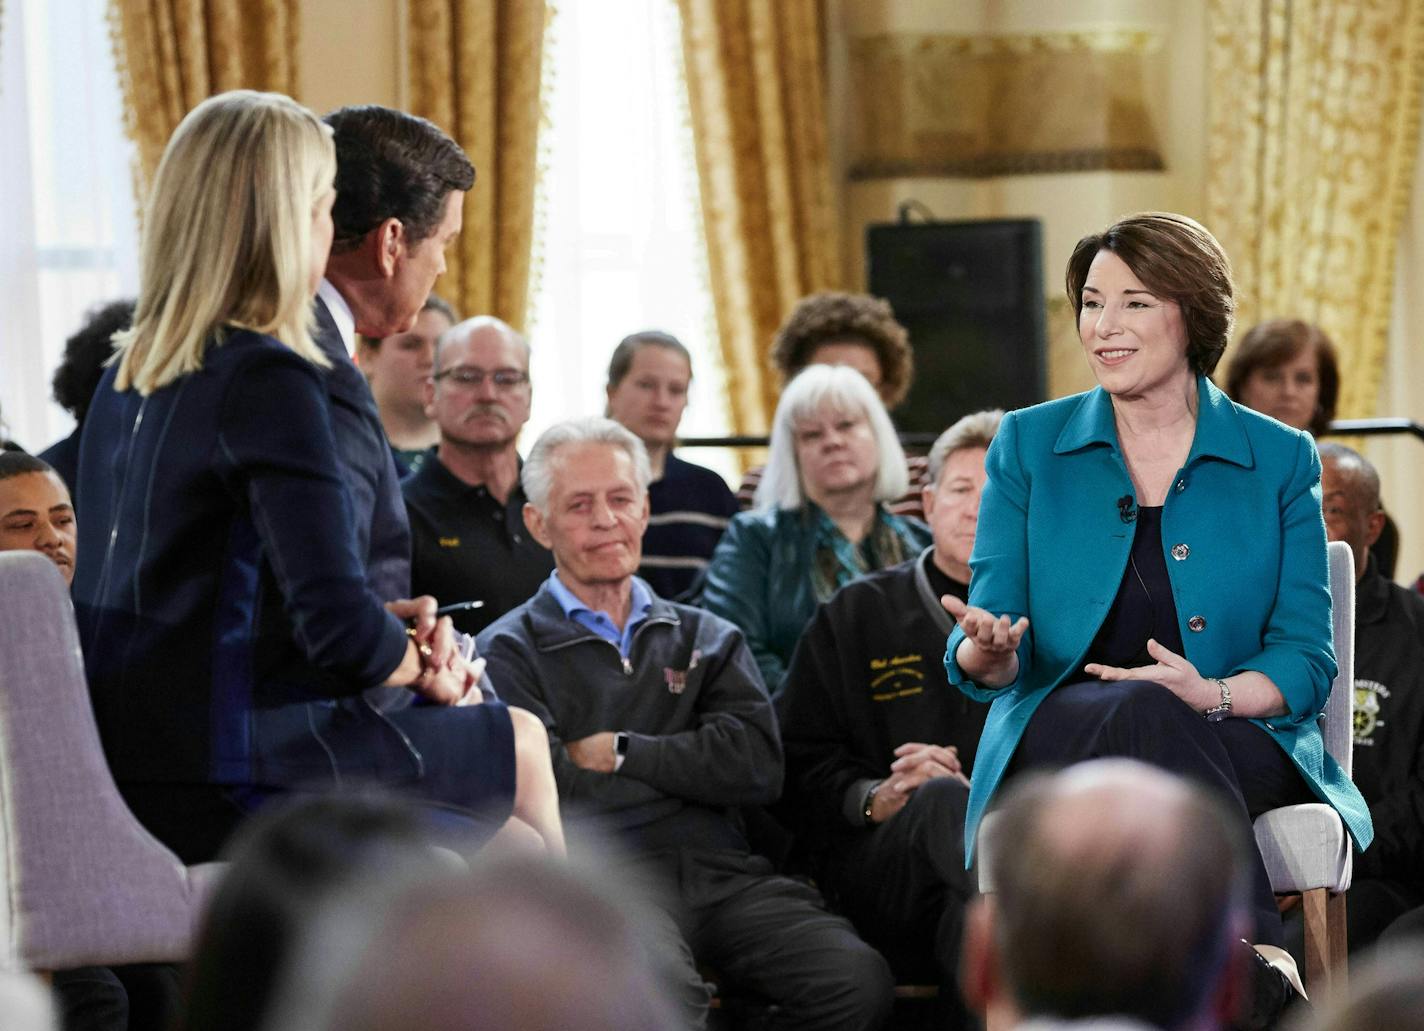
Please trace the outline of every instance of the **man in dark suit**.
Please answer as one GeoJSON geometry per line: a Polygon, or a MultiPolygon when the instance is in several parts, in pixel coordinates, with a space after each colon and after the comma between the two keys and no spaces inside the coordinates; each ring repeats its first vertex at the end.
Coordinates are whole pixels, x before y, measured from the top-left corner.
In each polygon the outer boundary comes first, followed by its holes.
{"type": "Polygon", "coordinates": [[[334,427],[354,507],[359,546],[366,557],[369,582],[383,600],[405,599],[410,593],[410,533],[395,464],[368,384],[353,363],[357,332],[376,339],[410,329],[445,266],[444,251],[461,230],[463,196],[475,181],[475,170],[459,146],[433,123],[406,113],[374,105],[343,107],[324,117],[333,130],[337,155],[336,200],[332,213],[335,230],[333,247],[315,305],[318,343],[332,363],[328,386],[334,427]]]}

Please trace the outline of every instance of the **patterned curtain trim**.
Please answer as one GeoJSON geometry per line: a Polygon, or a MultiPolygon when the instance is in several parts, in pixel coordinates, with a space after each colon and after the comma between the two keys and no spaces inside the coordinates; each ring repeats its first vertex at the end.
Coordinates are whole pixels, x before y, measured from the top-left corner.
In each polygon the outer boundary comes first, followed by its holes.
{"type": "Polygon", "coordinates": [[[1383,372],[1398,239],[1412,184],[1424,80],[1424,7],[1415,0],[1384,0],[1366,5],[1304,0],[1211,0],[1208,37],[1211,99],[1207,222],[1231,254],[1238,288],[1238,333],[1267,317],[1290,316],[1317,322],[1334,340],[1345,372],[1337,414],[1345,418],[1375,414],[1383,372]]]}

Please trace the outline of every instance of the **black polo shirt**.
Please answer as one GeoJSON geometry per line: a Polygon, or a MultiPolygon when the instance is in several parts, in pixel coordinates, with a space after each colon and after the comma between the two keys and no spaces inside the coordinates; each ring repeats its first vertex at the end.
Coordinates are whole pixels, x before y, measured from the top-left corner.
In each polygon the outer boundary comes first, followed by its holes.
{"type": "Polygon", "coordinates": [[[483,608],[451,614],[456,628],[473,635],[534,595],[554,567],[553,554],[533,540],[523,523],[522,510],[527,498],[518,484],[502,506],[483,485],[471,486],[456,478],[433,453],[402,485],[413,537],[412,587],[414,595],[432,594],[442,606],[462,601],[483,600],[483,608]]]}

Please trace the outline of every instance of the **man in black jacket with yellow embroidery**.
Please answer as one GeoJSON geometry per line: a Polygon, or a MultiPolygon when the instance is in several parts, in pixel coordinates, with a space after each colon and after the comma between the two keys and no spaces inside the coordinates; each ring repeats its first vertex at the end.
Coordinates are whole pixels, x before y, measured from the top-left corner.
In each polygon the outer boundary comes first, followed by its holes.
{"type": "Polygon", "coordinates": [[[884,959],[857,937],[848,920],[829,912],[813,886],[774,873],[768,860],[751,853],[735,808],[774,801],[782,782],[782,758],[774,712],[749,649],[737,627],[707,612],[663,601],[635,576],[648,517],[649,463],[641,441],[611,419],[589,419],[557,424],[538,438],[522,469],[526,526],[554,554],[556,570],[532,598],[483,631],[478,642],[504,698],[539,715],[546,725],[563,809],[571,823],[593,820],[615,836],[670,901],[662,910],[651,951],[693,1027],[707,1020],[708,993],[695,963],[706,962],[719,970],[732,992],[755,992],[774,1004],[774,1027],[877,1028],[889,1014],[892,982],[884,959]]]}
{"type": "Polygon", "coordinates": [[[987,709],[948,685],[943,662],[945,641],[954,623],[938,599],[947,594],[966,598],[986,451],[1003,413],[992,411],[967,416],[941,435],[931,451],[923,499],[935,543],[912,561],[869,575],[846,586],[820,608],[797,646],[778,705],[788,766],[785,808],[796,825],[796,854],[867,939],[885,952],[901,979],[935,979],[941,987],[941,1007],[949,1027],[968,1022],[955,985],[964,905],[975,889],[964,865],[962,842],[968,780],[987,709]]]}

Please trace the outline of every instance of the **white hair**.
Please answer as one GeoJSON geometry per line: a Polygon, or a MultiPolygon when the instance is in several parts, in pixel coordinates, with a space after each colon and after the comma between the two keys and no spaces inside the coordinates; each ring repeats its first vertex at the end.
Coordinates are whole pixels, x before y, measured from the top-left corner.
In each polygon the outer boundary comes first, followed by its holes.
{"type": "Polygon", "coordinates": [[[800,509],[807,501],[796,456],[795,439],[796,423],[830,411],[850,415],[863,415],[868,420],[877,444],[877,474],[874,497],[881,502],[900,498],[908,489],[906,459],[895,430],[879,396],[862,374],[850,367],[814,364],[808,366],[792,379],[783,392],[774,416],[768,462],[754,497],[754,509],[761,511],[773,509],[800,509]]]}
{"type": "Polygon", "coordinates": [[[577,444],[598,443],[622,448],[631,459],[638,490],[645,493],[652,478],[650,462],[643,442],[619,423],[605,417],[586,417],[557,423],[545,430],[538,438],[525,461],[521,475],[521,482],[528,501],[542,513],[548,515],[548,504],[555,476],[554,459],[561,448],[577,444]]]}
{"type": "Polygon", "coordinates": [[[928,455],[927,484],[932,487],[938,483],[945,464],[951,455],[959,451],[972,448],[988,448],[998,430],[1004,414],[1002,408],[976,412],[962,417],[941,434],[935,441],[928,455]]]}

